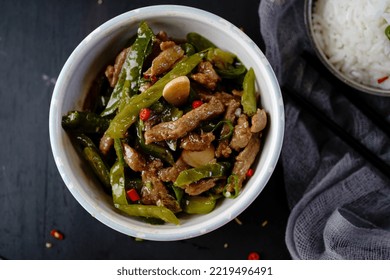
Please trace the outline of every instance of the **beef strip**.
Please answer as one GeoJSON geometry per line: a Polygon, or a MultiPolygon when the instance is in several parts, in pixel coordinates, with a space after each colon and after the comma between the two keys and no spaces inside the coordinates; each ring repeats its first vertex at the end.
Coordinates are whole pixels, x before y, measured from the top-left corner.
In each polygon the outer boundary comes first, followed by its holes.
{"type": "Polygon", "coordinates": [[[261,131],[266,127],[267,123],[267,115],[264,109],[257,109],[257,110],[256,114],[252,116],[252,122],[251,131],[252,133],[256,133],[261,131]]]}
{"type": "Polygon", "coordinates": [[[107,66],[105,73],[106,76],[109,81],[111,87],[114,87],[116,84],[119,78],[119,75],[123,65],[126,59],[127,54],[130,49],[131,48],[127,48],[123,50],[116,56],[115,62],[113,66],[111,65],[107,66]]]}
{"type": "Polygon", "coordinates": [[[191,75],[191,78],[202,85],[209,89],[214,90],[215,90],[217,84],[221,79],[217,73],[215,71],[212,64],[208,61],[203,62],[199,63],[198,68],[198,73],[191,75]]]}
{"type": "Polygon", "coordinates": [[[222,102],[225,106],[228,106],[231,101],[231,100],[235,100],[238,102],[240,102],[240,98],[231,94],[224,92],[217,92],[213,94],[208,93],[204,92],[200,92],[199,94],[202,101],[207,102],[208,102],[213,98],[215,98],[222,102]]]}
{"type": "Polygon", "coordinates": [[[158,171],[162,168],[163,164],[160,159],[155,159],[148,163],[147,169],[142,171],[142,176],[143,186],[141,190],[141,200],[142,204],[148,205],[152,205],[163,206],[169,209],[175,213],[181,211],[180,205],[174,197],[169,194],[165,186],[158,176],[158,171]]]}
{"type": "Polygon", "coordinates": [[[207,179],[201,180],[197,182],[191,184],[185,187],[185,192],[190,195],[195,196],[200,194],[214,187],[216,184],[217,179],[215,178],[210,178],[212,179],[207,179]]]}
{"type": "Polygon", "coordinates": [[[134,171],[139,172],[145,170],[147,166],[146,161],[142,155],[130,146],[127,144],[123,144],[124,159],[128,166],[134,171]]]}
{"type": "Polygon", "coordinates": [[[184,149],[185,150],[196,151],[200,151],[204,150],[209,147],[211,143],[215,138],[214,134],[211,132],[198,134],[198,133],[191,132],[183,138],[181,139],[180,148],[184,149]]]}
{"type": "Polygon", "coordinates": [[[252,135],[247,118],[246,114],[241,114],[237,121],[237,124],[234,128],[234,130],[232,138],[230,143],[230,147],[235,150],[238,151],[243,148],[247,146],[249,141],[250,141],[252,135]]]}
{"type": "MultiPolygon", "coordinates": [[[[235,99],[231,98],[227,103],[227,107],[224,118],[227,120],[230,120],[233,124],[236,118],[236,114],[235,113],[238,108],[240,108],[240,102],[235,99]]],[[[222,156],[226,158],[229,157],[232,151],[229,145],[229,139],[224,139],[220,141],[219,141],[215,154],[218,158],[222,156]]],[[[224,136],[228,134],[230,130],[229,126],[225,123],[221,131],[221,136],[224,136]]]]}
{"type": "Polygon", "coordinates": [[[171,41],[166,41],[168,42],[162,42],[159,47],[163,49],[161,53],[159,53],[157,57],[153,59],[152,66],[146,72],[146,74],[150,74],[152,76],[157,76],[166,72],[172,68],[174,64],[184,56],[184,50],[178,45],[171,41]]]}
{"type": "MultiPolygon", "coordinates": [[[[257,155],[260,150],[260,141],[259,134],[255,133],[257,134],[252,134],[251,138],[247,146],[239,153],[237,157],[233,168],[232,173],[238,176],[238,190],[240,190],[242,186],[243,181],[246,179],[246,175],[249,169],[253,163],[257,155]]],[[[234,183],[232,182],[225,187],[228,192],[234,192],[234,183]]]]}
{"type": "Polygon", "coordinates": [[[99,149],[103,155],[107,155],[109,152],[111,148],[114,143],[114,139],[109,136],[106,134],[104,134],[100,140],[99,145],[99,149]]]}
{"type": "Polygon", "coordinates": [[[223,113],[225,109],[225,107],[220,101],[215,98],[212,98],[209,103],[205,103],[198,107],[190,111],[184,115],[180,118],[174,121],[160,123],[154,126],[144,134],[145,138],[145,143],[149,144],[153,142],[158,142],[164,140],[178,139],[184,136],[189,132],[198,127],[201,121],[207,120],[215,117],[223,113]]]}
{"type": "Polygon", "coordinates": [[[160,170],[159,169],[158,175],[160,179],[164,182],[175,182],[177,178],[180,173],[181,172],[189,168],[189,165],[184,162],[181,157],[175,162],[174,166],[165,168],[160,170]]]}

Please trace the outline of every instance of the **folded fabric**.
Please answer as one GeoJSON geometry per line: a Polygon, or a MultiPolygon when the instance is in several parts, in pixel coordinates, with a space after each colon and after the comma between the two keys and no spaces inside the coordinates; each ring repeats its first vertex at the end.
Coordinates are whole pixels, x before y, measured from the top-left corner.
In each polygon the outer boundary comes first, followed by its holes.
{"type": "MultiPolygon", "coordinates": [[[[293,259],[390,259],[390,174],[384,174],[371,165],[359,153],[328,130],[292,100],[284,93],[286,122],[284,143],[281,155],[287,197],[291,211],[286,231],[286,243],[293,259]]],[[[390,138],[382,131],[344,96],[318,73],[302,55],[304,52],[315,54],[308,40],[304,19],[304,0],[262,0],[259,9],[261,32],[265,45],[265,53],[276,74],[281,86],[290,88],[304,97],[321,110],[322,113],[336,122],[385,162],[390,165],[390,138]]],[[[390,99],[362,94],[362,98],[390,123],[390,99]]]]}

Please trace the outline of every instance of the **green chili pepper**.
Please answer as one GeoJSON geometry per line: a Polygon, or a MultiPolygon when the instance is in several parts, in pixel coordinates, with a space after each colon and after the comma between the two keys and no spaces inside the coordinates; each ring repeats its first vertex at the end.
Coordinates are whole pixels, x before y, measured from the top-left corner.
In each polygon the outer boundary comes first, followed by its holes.
{"type": "Polygon", "coordinates": [[[180,204],[181,201],[184,194],[184,190],[182,188],[174,186],[172,186],[172,188],[174,192],[177,202],[180,204]]]}
{"type": "Polygon", "coordinates": [[[94,143],[89,137],[82,133],[79,133],[75,135],[75,138],[78,144],[83,148],[87,147],[91,147],[97,150],[97,149],[94,143]]]}
{"type": "Polygon", "coordinates": [[[242,103],[244,113],[248,115],[249,116],[251,116],[255,114],[257,109],[256,99],[255,84],[255,74],[253,68],[250,68],[246,74],[243,83],[243,93],[241,99],[241,105],[242,103]]]}
{"type": "Polygon", "coordinates": [[[228,170],[231,164],[225,163],[214,163],[208,164],[195,168],[187,169],[181,172],[174,183],[175,186],[182,187],[186,186],[190,184],[206,178],[215,178],[222,177],[226,176],[228,170]]]}
{"type": "Polygon", "coordinates": [[[187,56],[188,56],[192,55],[196,53],[196,49],[195,48],[192,44],[188,43],[185,43],[181,45],[181,47],[184,51],[187,56]]]}
{"type": "Polygon", "coordinates": [[[82,132],[83,133],[103,133],[109,126],[110,120],[102,117],[92,112],[72,111],[66,115],[62,117],[62,127],[65,129],[82,132]]]}
{"type": "Polygon", "coordinates": [[[230,65],[226,68],[225,69],[221,69],[217,68],[215,69],[218,75],[223,78],[228,79],[234,79],[241,78],[242,74],[243,76],[247,70],[245,66],[243,64],[239,63],[235,63],[234,65],[230,65]]]}
{"type": "Polygon", "coordinates": [[[122,144],[120,139],[114,139],[114,146],[117,156],[117,160],[110,170],[110,182],[112,189],[112,195],[114,204],[117,209],[119,205],[128,205],[125,187],[125,179],[124,166],[123,149],[122,144]]]}
{"type": "Polygon", "coordinates": [[[88,146],[83,148],[83,155],[100,181],[107,190],[109,189],[110,185],[109,173],[108,169],[106,165],[95,148],[88,146]]]}
{"type": "Polygon", "coordinates": [[[223,191],[223,195],[228,198],[235,198],[238,196],[240,189],[239,179],[237,175],[233,174],[228,177],[227,183],[223,191]],[[232,191],[227,189],[229,188],[230,190],[232,185],[233,187],[234,192],[232,194],[232,191]]]}
{"type": "Polygon", "coordinates": [[[149,88],[142,93],[133,97],[125,107],[115,116],[106,132],[111,138],[122,138],[128,129],[136,120],[141,109],[151,106],[154,103],[162,96],[162,91],[165,85],[170,81],[179,76],[186,75],[192,71],[201,61],[203,57],[204,53],[196,53],[176,64],[174,68],[149,88]]]}
{"type": "Polygon", "coordinates": [[[226,69],[228,66],[233,64],[236,58],[236,55],[226,51],[224,51],[218,48],[210,48],[207,54],[207,60],[208,60],[219,69],[226,69]]]}
{"type": "Polygon", "coordinates": [[[83,156],[88,163],[92,170],[108,192],[110,185],[109,170],[106,164],[100,155],[98,150],[93,142],[89,137],[84,134],[80,133],[75,135],[75,139],[82,149],[83,156]]]}
{"type": "Polygon", "coordinates": [[[143,63],[145,59],[151,51],[151,46],[153,42],[154,35],[152,30],[149,27],[146,22],[142,22],[139,26],[137,33],[138,35],[135,41],[128,52],[120,73],[118,81],[114,88],[113,92],[105,110],[100,114],[103,116],[109,115],[115,112],[120,105],[120,110],[128,102],[130,97],[138,93],[139,83],[141,76],[143,63]]]}
{"type": "Polygon", "coordinates": [[[153,143],[146,145],[143,133],[143,127],[144,129],[143,121],[139,120],[136,127],[137,137],[138,142],[142,150],[143,150],[147,153],[155,157],[159,158],[163,160],[171,165],[174,165],[174,159],[172,155],[169,151],[169,150],[159,145],[153,143]]]}
{"type": "Polygon", "coordinates": [[[166,222],[172,223],[177,225],[180,223],[178,219],[173,212],[166,208],[167,207],[151,205],[133,204],[127,205],[118,205],[118,207],[117,208],[129,215],[131,216],[135,216],[151,218],[158,218],[166,222]]]}
{"type": "Polygon", "coordinates": [[[188,214],[206,214],[212,211],[215,207],[216,203],[216,199],[212,196],[207,197],[197,196],[192,196],[185,199],[183,211],[188,214]]]}
{"type": "Polygon", "coordinates": [[[201,51],[205,50],[209,48],[216,48],[216,46],[210,41],[201,35],[195,32],[191,32],[187,34],[186,38],[187,42],[194,46],[198,52],[201,51]]]}
{"type": "Polygon", "coordinates": [[[385,30],[385,34],[390,41],[390,25],[388,26],[387,26],[385,30]]]}
{"type": "Polygon", "coordinates": [[[206,132],[214,132],[216,129],[225,124],[229,127],[229,132],[218,139],[220,141],[228,138],[233,134],[234,128],[234,127],[231,121],[229,120],[224,120],[220,121],[216,124],[209,123],[208,125],[202,127],[202,131],[203,130],[206,132]]]}

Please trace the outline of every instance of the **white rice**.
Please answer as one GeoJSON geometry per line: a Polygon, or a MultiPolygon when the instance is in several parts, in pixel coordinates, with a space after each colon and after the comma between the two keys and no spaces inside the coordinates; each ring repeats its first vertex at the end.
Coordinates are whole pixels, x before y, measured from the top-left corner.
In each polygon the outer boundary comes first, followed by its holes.
{"type": "Polygon", "coordinates": [[[333,65],[346,76],[358,82],[369,86],[378,87],[384,89],[390,89],[390,78],[380,84],[377,80],[390,75],[390,41],[383,32],[390,23],[390,0],[316,0],[313,10],[313,27],[315,40],[333,65]]]}

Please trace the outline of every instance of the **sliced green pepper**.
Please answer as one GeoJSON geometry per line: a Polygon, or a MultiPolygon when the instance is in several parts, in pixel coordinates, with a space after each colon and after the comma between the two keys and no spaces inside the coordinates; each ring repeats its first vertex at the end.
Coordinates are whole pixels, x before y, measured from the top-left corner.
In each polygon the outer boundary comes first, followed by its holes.
{"type": "Polygon", "coordinates": [[[222,120],[221,122],[220,120],[217,124],[213,124],[211,123],[207,125],[202,127],[202,130],[206,132],[213,132],[218,128],[225,124],[228,126],[229,130],[229,132],[224,135],[221,136],[218,140],[220,141],[228,138],[233,134],[234,128],[233,123],[229,120],[222,120]]]}
{"type": "Polygon", "coordinates": [[[192,55],[196,53],[196,49],[195,48],[192,44],[188,43],[185,43],[181,45],[181,47],[184,51],[187,56],[188,56],[192,55]]]}
{"type": "Polygon", "coordinates": [[[83,154],[85,159],[87,160],[93,171],[97,176],[107,190],[110,187],[109,172],[107,167],[98,153],[93,147],[85,147],[83,150],[83,154]]]}
{"type": "Polygon", "coordinates": [[[195,168],[187,169],[181,172],[174,183],[174,185],[179,187],[183,187],[196,182],[202,179],[209,178],[215,178],[222,177],[226,176],[227,172],[230,167],[228,163],[213,163],[211,164],[207,164],[203,166],[195,168]]]}
{"type": "Polygon", "coordinates": [[[216,200],[215,197],[211,196],[207,197],[199,196],[192,196],[185,199],[185,201],[183,211],[188,214],[206,214],[210,212],[214,209],[216,204],[216,200]]]}
{"type": "Polygon", "coordinates": [[[134,204],[130,204],[126,205],[118,205],[118,207],[117,208],[129,215],[131,216],[135,216],[151,218],[158,218],[166,222],[172,223],[176,225],[177,225],[181,222],[179,220],[172,211],[165,207],[161,206],[150,205],[134,204]]]}
{"type": "Polygon", "coordinates": [[[155,157],[159,158],[163,160],[171,165],[174,165],[174,160],[173,156],[168,149],[165,148],[159,145],[153,143],[149,144],[145,144],[145,141],[143,133],[143,126],[144,128],[143,121],[139,120],[136,127],[137,137],[138,142],[142,150],[143,150],[147,153],[155,157]]]}
{"type": "Polygon", "coordinates": [[[228,65],[227,68],[222,69],[218,68],[215,69],[219,76],[226,79],[242,79],[242,77],[245,73],[247,70],[245,66],[243,64],[239,63],[236,63],[232,65],[228,65]]]}
{"type": "Polygon", "coordinates": [[[255,74],[253,68],[250,68],[246,74],[243,83],[243,93],[241,99],[241,105],[242,103],[244,113],[248,115],[248,116],[252,116],[256,113],[257,107],[256,97],[255,86],[255,74]]]}
{"type": "Polygon", "coordinates": [[[153,42],[154,35],[152,30],[149,27],[146,22],[141,22],[137,32],[138,36],[128,52],[120,73],[118,81],[114,88],[113,92],[105,110],[100,114],[103,116],[109,115],[115,112],[119,106],[122,107],[126,104],[131,96],[137,94],[139,87],[139,83],[141,76],[143,63],[145,59],[151,51],[151,46],[153,42]]]}
{"type": "Polygon", "coordinates": [[[226,69],[228,66],[233,64],[237,56],[229,52],[222,50],[218,48],[212,48],[208,51],[207,56],[207,60],[208,60],[219,69],[226,69]]]}
{"type": "Polygon", "coordinates": [[[152,86],[139,95],[133,96],[129,102],[114,118],[111,122],[109,127],[106,132],[111,138],[122,138],[128,129],[136,120],[141,109],[151,106],[154,103],[162,96],[162,91],[165,85],[170,81],[179,76],[186,75],[192,71],[201,61],[203,57],[204,53],[196,53],[176,64],[174,68],[159,80],[152,86]]]}
{"type": "Polygon", "coordinates": [[[112,167],[110,171],[110,181],[112,189],[112,195],[114,204],[117,209],[119,205],[128,205],[125,187],[125,177],[124,166],[123,149],[122,144],[120,139],[114,139],[114,147],[118,158],[116,162],[112,167]]]}
{"type": "Polygon", "coordinates": [[[64,129],[86,133],[103,133],[109,126],[110,120],[102,117],[92,112],[75,111],[71,111],[66,115],[62,117],[62,126],[64,129]]]}
{"type": "Polygon", "coordinates": [[[77,142],[81,147],[83,156],[85,158],[92,170],[103,185],[108,192],[111,185],[110,184],[109,170],[106,164],[100,155],[98,150],[93,142],[89,137],[84,134],[76,134],[75,138],[77,142]]]}
{"type": "Polygon", "coordinates": [[[205,50],[209,48],[216,48],[216,46],[210,41],[201,35],[195,32],[191,32],[187,34],[186,38],[187,42],[195,47],[198,52],[205,50]]]}
{"type": "Polygon", "coordinates": [[[223,195],[228,198],[232,198],[232,199],[237,197],[239,193],[240,189],[240,184],[238,176],[234,174],[233,174],[228,177],[227,183],[223,190],[223,195]],[[233,189],[233,193],[232,191],[233,189]]]}
{"type": "Polygon", "coordinates": [[[390,40],[390,25],[386,27],[385,32],[386,37],[390,40]]]}

